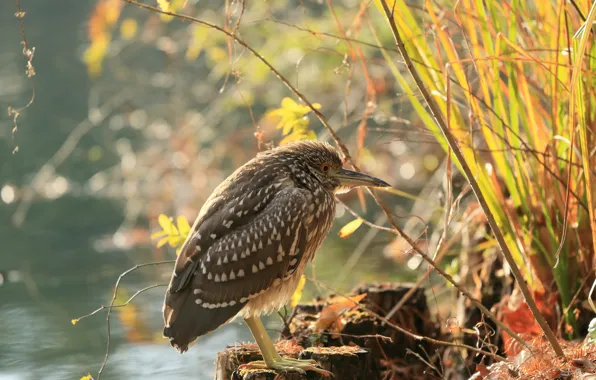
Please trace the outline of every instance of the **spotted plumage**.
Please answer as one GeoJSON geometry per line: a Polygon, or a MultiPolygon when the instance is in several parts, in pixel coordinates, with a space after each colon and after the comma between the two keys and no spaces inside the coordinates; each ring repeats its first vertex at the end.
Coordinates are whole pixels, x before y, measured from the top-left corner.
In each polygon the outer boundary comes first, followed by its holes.
{"type": "Polygon", "coordinates": [[[331,228],[335,212],[335,194],[358,185],[345,182],[346,173],[363,174],[342,170],[342,162],[336,150],[327,144],[319,142],[298,142],[262,153],[237,170],[215,189],[202,208],[178,257],[164,303],[164,335],[169,337],[172,345],[182,352],[199,336],[213,330],[238,314],[246,318],[255,317],[281,308],[291,296],[306,265],[311,259],[331,228]]]}

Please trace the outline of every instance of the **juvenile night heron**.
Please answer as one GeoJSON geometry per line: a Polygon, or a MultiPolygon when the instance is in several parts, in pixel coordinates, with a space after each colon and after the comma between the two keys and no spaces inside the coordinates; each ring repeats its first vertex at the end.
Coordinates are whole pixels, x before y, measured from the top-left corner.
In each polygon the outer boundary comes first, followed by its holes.
{"type": "Polygon", "coordinates": [[[327,143],[305,141],[290,144],[261,153],[237,170],[216,188],[203,206],[179,255],[164,301],[164,335],[178,351],[185,352],[191,342],[239,315],[243,317],[252,332],[263,355],[264,361],[251,363],[254,368],[269,368],[279,371],[299,371],[311,370],[328,375],[329,373],[314,366],[315,362],[281,358],[258,317],[282,308],[294,292],[307,263],[311,260],[332,226],[336,206],[335,195],[359,186],[386,187],[390,185],[380,179],[342,168],[342,162],[337,151],[327,143]]]}

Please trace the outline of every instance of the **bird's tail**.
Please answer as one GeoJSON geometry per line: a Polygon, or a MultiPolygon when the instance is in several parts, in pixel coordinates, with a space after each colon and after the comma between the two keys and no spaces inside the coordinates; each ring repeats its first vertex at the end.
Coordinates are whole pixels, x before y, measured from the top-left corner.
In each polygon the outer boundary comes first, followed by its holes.
{"type": "Polygon", "coordinates": [[[163,309],[164,320],[165,326],[163,332],[164,337],[169,338],[171,345],[177,349],[181,354],[188,350],[188,346],[200,336],[214,330],[221,325],[225,323],[236,315],[242,306],[239,304],[233,306],[209,308],[196,303],[196,296],[193,295],[192,286],[188,286],[177,292],[171,292],[170,287],[166,292],[163,309]]]}

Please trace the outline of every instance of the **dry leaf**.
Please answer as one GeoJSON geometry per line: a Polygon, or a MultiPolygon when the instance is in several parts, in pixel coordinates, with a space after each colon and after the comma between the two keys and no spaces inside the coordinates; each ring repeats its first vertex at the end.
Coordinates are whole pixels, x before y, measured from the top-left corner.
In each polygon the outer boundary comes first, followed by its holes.
{"type": "Polygon", "coordinates": [[[315,331],[318,331],[328,329],[332,326],[334,331],[339,332],[343,327],[343,323],[340,319],[342,314],[356,307],[361,300],[365,298],[367,294],[363,294],[351,297],[345,297],[339,296],[329,299],[329,305],[323,308],[315,325],[315,331]]]}

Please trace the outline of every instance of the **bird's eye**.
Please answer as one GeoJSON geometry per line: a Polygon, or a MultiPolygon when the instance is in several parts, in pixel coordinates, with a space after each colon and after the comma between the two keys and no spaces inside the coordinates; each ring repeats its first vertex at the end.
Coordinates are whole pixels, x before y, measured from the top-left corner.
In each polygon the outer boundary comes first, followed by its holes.
{"type": "Polygon", "coordinates": [[[330,168],[329,164],[325,164],[327,163],[323,164],[322,163],[321,170],[322,172],[326,174],[328,173],[330,168]]]}

